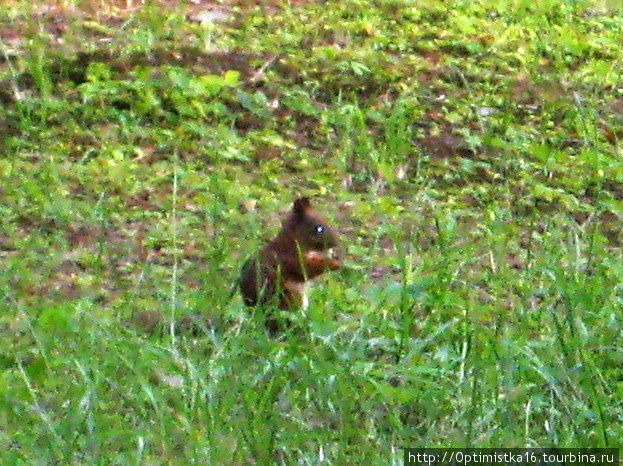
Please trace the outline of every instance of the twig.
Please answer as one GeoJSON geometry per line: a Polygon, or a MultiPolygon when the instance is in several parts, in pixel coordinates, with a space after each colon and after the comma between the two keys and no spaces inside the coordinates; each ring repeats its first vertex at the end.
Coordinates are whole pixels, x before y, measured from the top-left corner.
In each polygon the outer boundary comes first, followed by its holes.
{"type": "Polygon", "coordinates": [[[7,48],[4,42],[0,38],[0,46],[2,47],[2,51],[10,72],[11,74],[10,84],[14,95],[15,100],[18,101],[22,100],[22,94],[19,89],[17,81],[18,77],[17,73],[12,63],[8,53],[7,48]]]}
{"type": "Polygon", "coordinates": [[[267,61],[247,80],[247,82],[253,84],[257,82],[261,79],[262,79],[267,68],[271,66],[275,61],[277,57],[277,55],[271,55],[267,61]]]}

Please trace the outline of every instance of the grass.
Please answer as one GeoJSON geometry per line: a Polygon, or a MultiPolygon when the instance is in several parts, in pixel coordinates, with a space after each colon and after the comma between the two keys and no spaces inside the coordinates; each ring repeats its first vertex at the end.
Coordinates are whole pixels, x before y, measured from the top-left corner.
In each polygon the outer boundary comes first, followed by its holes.
{"type": "Polygon", "coordinates": [[[470,447],[620,446],[623,438],[623,263],[621,256],[623,197],[621,10],[614,1],[390,1],[221,3],[227,21],[197,23],[187,19],[202,8],[194,2],[58,2],[52,8],[17,0],[0,6],[0,199],[0,400],[0,456],[2,462],[271,463],[401,463],[402,447],[470,447]],[[312,292],[310,310],[292,315],[293,329],[276,339],[266,335],[261,313],[248,310],[231,290],[244,259],[277,231],[280,215],[298,194],[310,195],[342,233],[346,267],[321,279],[312,292]]]}

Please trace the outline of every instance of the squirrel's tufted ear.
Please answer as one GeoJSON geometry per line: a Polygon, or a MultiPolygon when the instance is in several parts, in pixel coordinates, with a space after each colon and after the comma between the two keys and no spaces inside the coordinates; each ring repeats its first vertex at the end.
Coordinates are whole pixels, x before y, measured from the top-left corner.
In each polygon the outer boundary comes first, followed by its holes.
{"type": "Polygon", "coordinates": [[[296,199],[293,204],[293,211],[298,214],[303,214],[310,206],[310,202],[309,198],[305,197],[301,197],[301,198],[296,199]]]}

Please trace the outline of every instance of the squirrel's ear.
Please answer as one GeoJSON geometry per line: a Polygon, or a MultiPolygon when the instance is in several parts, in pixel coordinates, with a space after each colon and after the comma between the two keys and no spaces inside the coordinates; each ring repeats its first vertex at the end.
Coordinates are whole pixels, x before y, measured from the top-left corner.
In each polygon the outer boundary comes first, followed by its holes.
{"type": "Polygon", "coordinates": [[[310,202],[309,198],[305,197],[301,197],[301,198],[296,199],[293,204],[293,211],[298,214],[303,214],[306,210],[306,209],[310,207],[310,202]]]}

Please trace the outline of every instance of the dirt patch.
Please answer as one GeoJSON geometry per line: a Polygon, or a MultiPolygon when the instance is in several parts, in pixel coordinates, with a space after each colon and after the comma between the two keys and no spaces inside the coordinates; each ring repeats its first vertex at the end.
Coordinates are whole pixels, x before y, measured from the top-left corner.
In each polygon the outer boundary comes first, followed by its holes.
{"type": "Polygon", "coordinates": [[[101,49],[93,52],[81,52],[73,62],[67,65],[74,67],[78,82],[84,82],[86,70],[89,64],[93,62],[100,62],[107,63],[113,71],[120,73],[128,72],[138,66],[183,66],[190,67],[195,71],[204,73],[221,74],[229,70],[238,71],[243,79],[249,78],[255,71],[254,62],[262,61],[264,57],[240,52],[223,52],[207,53],[195,48],[186,47],[177,49],[171,49],[157,48],[151,51],[148,55],[144,53],[135,53],[120,59],[116,50],[101,49]]]}
{"type": "Polygon", "coordinates": [[[557,101],[564,97],[565,93],[560,84],[555,82],[546,82],[538,84],[534,82],[526,75],[522,73],[517,76],[517,78],[511,89],[512,100],[520,105],[537,105],[549,101],[557,101]]]}
{"type": "Polygon", "coordinates": [[[474,157],[474,151],[470,149],[463,136],[453,133],[449,130],[438,136],[431,136],[415,141],[415,144],[428,154],[435,159],[444,159],[456,157],[474,157]]]}
{"type": "MultiPolygon", "coordinates": [[[[79,52],[75,58],[57,57],[50,63],[50,75],[54,84],[67,80],[79,85],[86,81],[88,68],[91,63],[99,62],[107,64],[113,72],[117,74],[117,78],[122,78],[137,67],[182,66],[189,68],[197,74],[222,74],[230,70],[239,71],[242,80],[250,79],[256,72],[266,57],[239,52],[227,52],[205,53],[197,49],[188,47],[174,50],[159,48],[155,49],[148,55],[144,53],[136,53],[120,58],[117,50],[107,49],[101,49],[90,52],[79,52]]],[[[29,72],[24,72],[17,77],[15,84],[10,78],[0,82],[0,102],[7,103],[15,101],[14,84],[22,93],[34,89],[35,81],[29,72]]]]}
{"type": "Polygon", "coordinates": [[[623,241],[623,234],[621,231],[621,219],[615,214],[611,212],[603,212],[598,216],[599,230],[608,240],[611,246],[620,246],[623,241]]]}
{"type": "Polygon", "coordinates": [[[613,101],[609,104],[612,109],[613,110],[617,113],[619,114],[623,114],[623,98],[619,98],[619,99],[613,101]]]}
{"type": "Polygon", "coordinates": [[[101,228],[93,225],[85,224],[73,224],[68,227],[66,231],[66,238],[69,244],[70,245],[75,248],[93,244],[101,234],[101,228]]]}
{"type": "Polygon", "coordinates": [[[414,52],[424,58],[432,65],[437,66],[442,60],[445,54],[439,50],[422,48],[415,46],[414,52]]]}
{"type": "Polygon", "coordinates": [[[623,183],[611,180],[606,180],[603,185],[603,188],[611,194],[615,199],[619,200],[623,200],[623,183]]]}
{"type": "MultiPolygon", "coordinates": [[[[2,25],[0,28],[0,38],[3,43],[11,47],[19,46],[22,43],[21,38],[16,27],[11,25],[2,25]]],[[[6,60],[4,54],[0,54],[0,63],[2,63],[6,60]]]]}

